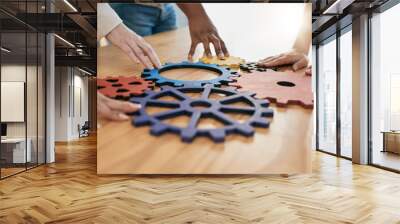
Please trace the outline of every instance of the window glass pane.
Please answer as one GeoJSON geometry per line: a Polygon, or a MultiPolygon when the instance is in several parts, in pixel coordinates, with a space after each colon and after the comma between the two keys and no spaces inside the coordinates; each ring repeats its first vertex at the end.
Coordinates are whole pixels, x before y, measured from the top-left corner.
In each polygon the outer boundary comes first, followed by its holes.
{"type": "Polygon", "coordinates": [[[1,47],[7,50],[1,50],[1,104],[0,108],[1,112],[2,133],[1,146],[1,168],[2,178],[25,170],[26,162],[30,160],[30,148],[26,141],[25,99],[26,83],[26,32],[1,32],[1,47]]]}
{"type": "Polygon", "coordinates": [[[372,78],[371,82],[372,88],[372,101],[371,99],[372,109],[371,117],[372,123],[372,163],[393,169],[400,170],[400,85],[400,69],[398,55],[400,51],[400,34],[398,31],[398,23],[400,20],[400,3],[392,8],[380,14],[375,15],[372,19],[372,42],[373,46],[372,51],[372,78]]]}
{"type": "Polygon", "coordinates": [[[336,41],[335,39],[327,43],[319,46],[318,51],[318,98],[318,126],[319,124],[318,133],[318,148],[321,150],[333,153],[336,153],[336,41]]]}
{"type": "Polygon", "coordinates": [[[340,74],[340,109],[341,131],[341,155],[347,157],[352,158],[352,32],[350,31],[340,36],[340,67],[341,71],[340,74]]]}
{"type": "MultiPolygon", "coordinates": [[[[39,18],[33,15],[39,13],[43,13],[45,9],[45,0],[38,1],[0,1],[0,6],[7,11],[19,18],[20,20],[14,18],[0,11],[0,16],[4,21],[0,24],[1,64],[1,104],[0,108],[1,114],[2,137],[0,147],[0,177],[2,178],[25,170],[45,162],[45,59],[45,35],[20,21],[26,19],[31,20],[39,18]]],[[[38,21],[30,21],[35,24],[38,21]]]]}

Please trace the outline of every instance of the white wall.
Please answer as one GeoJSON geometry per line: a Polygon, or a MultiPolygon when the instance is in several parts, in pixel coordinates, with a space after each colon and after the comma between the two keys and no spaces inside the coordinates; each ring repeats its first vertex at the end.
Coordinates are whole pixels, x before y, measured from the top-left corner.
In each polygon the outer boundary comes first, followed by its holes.
{"type": "Polygon", "coordinates": [[[55,115],[55,141],[70,141],[79,138],[78,125],[83,125],[88,119],[88,78],[84,76],[79,70],[71,67],[56,67],[55,76],[55,115]]]}
{"type": "Polygon", "coordinates": [[[55,114],[54,112],[55,118],[55,141],[67,141],[69,137],[68,135],[69,129],[68,121],[69,113],[68,109],[69,105],[68,102],[69,98],[68,94],[69,90],[68,91],[69,85],[69,69],[66,67],[56,67],[55,70],[55,114]]]}
{"type": "MultiPolygon", "coordinates": [[[[25,82],[26,69],[25,65],[21,65],[15,64],[16,65],[9,64],[11,65],[2,65],[1,68],[1,81],[12,81],[25,82]]],[[[10,137],[25,137],[25,122],[7,122],[7,136],[10,137]]],[[[28,74],[33,68],[32,66],[28,66],[28,74]]],[[[3,111],[7,108],[2,108],[3,111]]]]}
{"type": "MultiPolygon", "coordinates": [[[[224,40],[227,47],[232,46],[228,49],[231,55],[239,56],[248,61],[257,61],[266,57],[283,53],[282,50],[287,51],[291,49],[301,26],[304,16],[304,4],[286,3],[262,4],[255,3],[247,4],[225,3],[203,3],[204,8],[218,30],[219,34],[224,40]],[[265,40],[264,46],[259,45],[260,39],[265,40]],[[269,40],[281,40],[272,44],[269,40]],[[265,29],[259,28],[261,23],[265,29]],[[254,33],[258,35],[249,35],[254,33]],[[238,29],[231,29],[235,27],[238,29]],[[244,45],[244,39],[246,42],[244,45]]],[[[202,47],[197,48],[202,50],[202,47]]]]}

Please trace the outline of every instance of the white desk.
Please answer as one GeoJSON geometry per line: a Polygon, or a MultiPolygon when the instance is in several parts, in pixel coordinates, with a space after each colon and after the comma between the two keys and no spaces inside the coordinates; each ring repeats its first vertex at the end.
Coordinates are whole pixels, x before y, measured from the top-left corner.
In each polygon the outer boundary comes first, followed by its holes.
{"type": "Polygon", "coordinates": [[[9,146],[13,144],[12,153],[13,156],[12,163],[20,163],[31,162],[31,146],[32,142],[30,138],[26,138],[28,143],[25,152],[25,138],[7,138],[3,139],[2,137],[1,141],[2,147],[2,151],[11,150],[7,147],[11,147],[9,146]]]}

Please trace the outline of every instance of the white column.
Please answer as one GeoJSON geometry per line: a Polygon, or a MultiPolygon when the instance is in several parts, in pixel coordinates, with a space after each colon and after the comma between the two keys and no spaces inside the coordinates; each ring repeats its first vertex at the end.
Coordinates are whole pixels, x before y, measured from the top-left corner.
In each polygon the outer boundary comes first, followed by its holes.
{"type": "Polygon", "coordinates": [[[361,16],[353,20],[352,28],[353,32],[352,37],[352,62],[353,66],[352,93],[353,97],[352,102],[352,158],[354,163],[363,164],[368,164],[368,15],[361,15],[361,16]]]}
{"type": "Polygon", "coordinates": [[[55,147],[54,143],[55,127],[55,51],[54,34],[47,34],[46,39],[46,59],[47,63],[46,72],[46,163],[51,163],[55,161],[55,147]]]}

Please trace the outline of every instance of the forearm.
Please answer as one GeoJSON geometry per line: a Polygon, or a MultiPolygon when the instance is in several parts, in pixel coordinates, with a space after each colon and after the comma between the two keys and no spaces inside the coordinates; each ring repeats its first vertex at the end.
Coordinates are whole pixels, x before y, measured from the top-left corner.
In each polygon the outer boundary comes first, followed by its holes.
{"type": "Polygon", "coordinates": [[[108,3],[100,3],[99,5],[98,3],[97,16],[98,20],[97,25],[97,38],[98,40],[103,37],[107,35],[109,33],[116,27],[120,24],[122,23],[122,21],[119,17],[118,15],[111,7],[108,3]]]}
{"type": "Polygon", "coordinates": [[[293,46],[293,49],[297,51],[306,55],[307,55],[310,48],[310,46],[312,38],[311,34],[312,32],[312,28],[311,23],[312,25],[311,3],[309,4],[305,4],[305,6],[303,20],[302,24],[295,42],[293,46]]]}
{"type": "Polygon", "coordinates": [[[178,6],[183,12],[187,17],[189,21],[193,18],[208,18],[207,14],[204,9],[201,3],[177,3],[178,6]]]}

